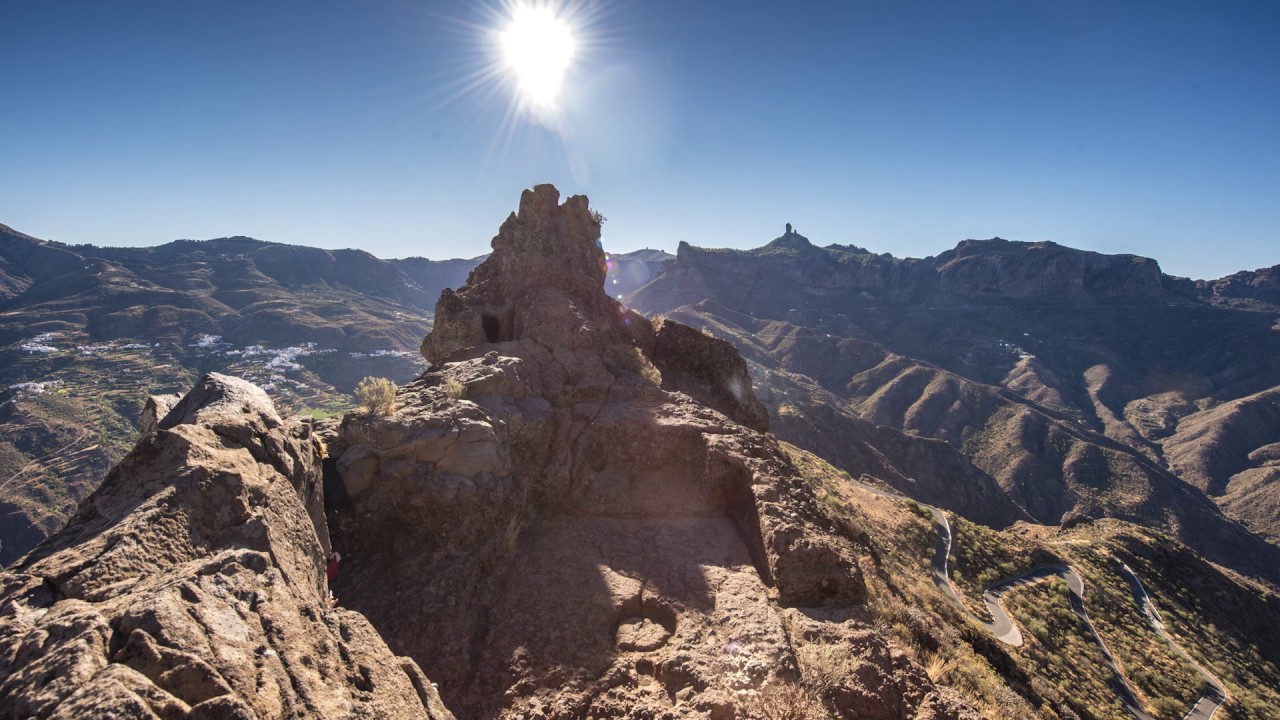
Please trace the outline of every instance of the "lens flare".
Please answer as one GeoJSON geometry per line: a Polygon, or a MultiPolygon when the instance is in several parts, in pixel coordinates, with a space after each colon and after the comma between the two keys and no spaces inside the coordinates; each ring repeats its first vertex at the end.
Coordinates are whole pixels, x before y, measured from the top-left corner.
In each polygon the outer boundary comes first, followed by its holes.
{"type": "Polygon", "coordinates": [[[576,43],[570,24],[556,15],[552,7],[520,3],[512,8],[510,22],[501,33],[500,42],[505,68],[514,75],[523,99],[536,108],[543,109],[554,107],[559,96],[564,78],[576,51],[576,43]]]}

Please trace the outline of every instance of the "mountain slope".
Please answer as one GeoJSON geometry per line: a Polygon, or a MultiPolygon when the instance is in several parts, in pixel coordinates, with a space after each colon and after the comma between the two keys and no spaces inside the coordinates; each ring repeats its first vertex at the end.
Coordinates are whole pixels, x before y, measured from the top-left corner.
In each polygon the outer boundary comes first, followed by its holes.
{"type": "MultiPolygon", "coordinates": [[[[1090,518],[1086,509],[1145,516],[1218,554],[1236,551],[1269,564],[1268,547],[1221,517],[1204,495],[1162,466],[1179,421],[1198,410],[1183,397],[1131,400],[1134,358],[1089,359],[1017,357],[1004,387],[906,353],[870,335],[831,333],[809,306],[791,305],[780,318],[704,300],[651,321],[611,298],[598,216],[582,198],[541,186],[526,192],[493,241],[494,252],[455,289],[443,290],[421,351],[432,367],[401,388],[387,414],[356,412],[321,420],[281,417],[263,390],[233,378],[207,374],[184,400],[152,398],[138,443],[62,529],[0,578],[0,714],[134,717],[363,716],[379,717],[844,718],[902,720],[1183,718],[1191,707],[1222,707],[1222,717],[1276,719],[1276,595],[1273,587],[1213,564],[1171,535],[1123,521],[1090,518]],[[1002,593],[1001,629],[981,616],[986,590],[1002,593]],[[1031,523],[1055,502],[1070,508],[1060,525],[1031,523]],[[887,490],[892,486],[982,521],[985,526],[887,490]],[[778,438],[815,446],[844,470],[778,438]],[[1172,420],[1138,427],[1138,412],[1172,420]],[[1151,597],[1130,589],[1138,575],[1151,597]]],[[[200,336],[178,355],[235,365],[266,356],[265,369],[335,373],[366,358],[310,347],[267,351],[200,336]]],[[[158,345],[104,341],[72,351],[43,335],[16,349],[62,375],[108,358],[115,368],[147,367],[158,345]]],[[[1081,288],[1108,313],[1130,277],[1115,262],[1084,258],[1081,288]]],[[[1271,466],[1273,441],[1263,432],[1196,466],[1225,462],[1238,473],[1271,466]]],[[[1228,400],[1184,429],[1266,416],[1269,395],[1255,392],[1228,400]]],[[[21,390],[13,405],[74,413],[84,384],[21,390]]],[[[174,292],[135,267],[111,273],[132,292],[174,292]]],[[[780,268],[808,244],[787,236],[767,252],[780,268]]],[[[46,440],[48,456],[82,440],[66,416],[64,436],[46,440]]],[[[1036,283],[998,280],[1003,292],[1038,293],[1036,283]]],[[[273,286],[262,269],[233,291],[273,286]]],[[[681,268],[663,260],[663,272],[642,294],[681,268]]],[[[974,328],[959,326],[944,342],[960,342],[974,328]]]]}
{"type": "Polygon", "coordinates": [[[349,393],[364,375],[388,376],[403,383],[424,369],[415,347],[430,326],[431,307],[443,286],[461,284],[476,261],[380,260],[358,250],[330,251],[233,238],[202,242],[180,241],[152,248],[102,248],[41,241],[0,225],[0,428],[0,563],[10,563],[62,525],[113,464],[133,446],[135,419],[146,394],[183,390],[209,370],[231,372],[263,384],[285,409],[330,413],[350,408],[349,393]]]}
{"type": "MultiPolygon", "coordinates": [[[[754,365],[758,391],[779,396],[770,406],[772,417],[807,417],[809,405],[823,404],[822,417],[786,437],[804,447],[839,458],[823,428],[833,426],[832,413],[948,443],[976,470],[994,480],[1011,503],[1044,524],[1068,517],[1119,517],[1172,531],[1200,550],[1220,559],[1240,559],[1255,542],[1201,494],[1214,485],[1179,475],[1184,467],[1164,455],[1181,451],[1178,436],[1196,427],[1195,412],[1268,392],[1280,384],[1280,340],[1275,312],[1227,309],[1201,299],[1195,285],[1161,275],[1153,260],[1076,251],[1050,243],[968,241],[935,258],[901,260],[848,246],[817,247],[792,232],[754,251],[704,250],[682,245],[676,262],[627,302],[646,314],[668,314],[734,342],[754,365]],[[1162,413],[1156,422],[1145,421],[1151,407],[1162,413]]],[[[1234,473],[1251,464],[1244,457],[1270,440],[1262,438],[1231,450],[1234,473]]],[[[1269,473],[1242,478],[1252,496],[1269,494],[1269,473]]],[[[1220,432],[1208,446],[1227,453],[1225,434],[1220,432]]],[[[1224,488],[1232,473],[1215,469],[1215,482],[1224,488]]],[[[1204,417],[1211,428],[1225,421],[1224,412],[1204,417]]],[[[962,510],[936,494],[930,501],[962,510]]],[[[1230,512],[1239,513],[1239,504],[1223,503],[1230,512]]]]}

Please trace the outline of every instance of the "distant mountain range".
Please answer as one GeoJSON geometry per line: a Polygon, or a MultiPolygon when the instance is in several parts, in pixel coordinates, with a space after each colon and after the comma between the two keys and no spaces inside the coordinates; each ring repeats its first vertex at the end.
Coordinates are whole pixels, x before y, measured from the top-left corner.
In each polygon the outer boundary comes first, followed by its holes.
{"type": "Polygon", "coordinates": [[[285,409],[324,416],[351,407],[350,392],[364,375],[388,376],[403,383],[426,369],[416,347],[431,326],[432,309],[443,287],[460,285],[479,259],[432,261],[422,258],[385,261],[359,250],[325,250],[271,243],[240,237],[197,242],[184,240],[147,248],[76,246],[39,240],[0,225],[0,511],[0,563],[9,563],[64,523],[68,515],[135,441],[134,422],[147,393],[179,391],[210,369],[231,372],[267,386],[285,409]]]}
{"type": "MultiPolygon", "coordinates": [[[[969,240],[934,258],[901,259],[851,246],[818,247],[790,231],[756,250],[712,250],[681,243],[675,256],[654,249],[610,256],[606,290],[642,313],[673,316],[734,342],[748,360],[777,434],[844,467],[891,466],[902,490],[999,527],[1021,518],[1055,524],[1066,518],[1121,517],[1173,531],[1206,553],[1250,543],[1218,509],[1274,540],[1280,537],[1280,330],[1280,266],[1200,282],[1165,275],[1151,258],[1080,251],[1050,243],[969,240]]],[[[323,415],[350,407],[349,393],[364,374],[385,375],[404,383],[426,368],[417,351],[442,288],[460,286],[480,260],[379,259],[360,250],[324,250],[237,237],[134,249],[44,242],[0,225],[0,379],[4,439],[0,449],[0,510],[5,516],[0,561],[8,562],[56,527],[132,441],[132,422],[146,393],[177,390],[208,369],[234,372],[267,386],[285,409],[323,415]]]]}
{"type": "Polygon", "coordinates": [[[913,477],[899,477],[899,489],[997,525],[1024,517],[1042,524],[1108,515],[1172,531],[1210,556],[1234,557],[1252,542],[1213,505],[1273,540],[1280,538],[1280,318],[1278,266],[1208,282],[1166,276],[1150,258],[1079,251],[1051,243],[969,240],[934,258],[900,259],[849,246],[818,247],[794,232],[755,250],[707,250],[683,244],[665,272],[628,299],[631,306],[647,314],[666,314],[733,341],[753,365],[757,390],[771,410],[775,433],[853,472],[883,457],[913,477]]]}

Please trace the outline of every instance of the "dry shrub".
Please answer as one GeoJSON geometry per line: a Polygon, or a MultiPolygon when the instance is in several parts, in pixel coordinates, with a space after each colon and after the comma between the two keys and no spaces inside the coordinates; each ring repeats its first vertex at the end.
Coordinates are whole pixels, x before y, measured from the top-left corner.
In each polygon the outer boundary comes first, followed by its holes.
{"type": "Polygon", "coordinates": [[[636,351],[641,361],[640,374],[655,385],[660,387],[662,384],[662,376],[660,371],[637,349],[636,351]]]}
{"type": "Polygon", "coordinates": [[[445,395],[453,399],[460,399],[466,394],[466,386],[461,382],[454,378],[449,378],[444,381],[441,386],[445,395]]]}
{"type": "Polygon", "coordinates": [[[610,347],[607,359],[612,369],[630,372],[641,376],[660,387],[662,383],[662,375],[640,348],[616,345],[610,347]]]}
{"type": "Polygon", "coordinates": [[[796,649],[796,658],[805,684],[817,697],[823,697],[831,690],[845,683],[856,669],[857,661],[851,654],[852,648],[844,643],[810,643],[796,649]]]}
{"type": "Polygon", "coordinates": [[[327,443],[318,435],[313,435],[313,444],[315,452],[319,458],[326,459],[329,457],[327,443]]]}
{"type": "Polygon", "coordinates": [[[633,347],[626,363],[629,369],[647,379],[655,385],[660,387],[662,383],[662,377],[660,372],[638,347],[633,347]]]}
{"type": "Polygon", "coordinates": [[[758,688],[751,701],[744,707],[745,717],[751,720],[819,720],[826,715],[803,687],[793,682],[775,680],[758,688]]]}
{"type": "Polygon", "coordinates": [[[386,378],[365,376],[356,387],[355,394],[360,403],[370,413],[382,415],[390,415],[394,410],[395,397],[398,387],[394,382],[386,378]]]}
{"type": "Polygon", "coordinates": [[[922,659],[924,664],[926,673],[931,681],[937,684],[949,684],[950,677],[953,666],[952,662],[945,657],[940,653],[929,653],[922,659]]]}

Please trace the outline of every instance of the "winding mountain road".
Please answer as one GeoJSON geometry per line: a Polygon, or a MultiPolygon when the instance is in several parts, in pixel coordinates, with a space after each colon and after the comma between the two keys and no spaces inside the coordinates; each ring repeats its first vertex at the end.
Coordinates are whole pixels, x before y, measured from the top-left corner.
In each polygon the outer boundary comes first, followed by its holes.
{"type": "Polygon", "coordinates": [[[1139,579],[1127,564],[1122,564],[1122,571],[1129,582],[1136,601],[1151,625],[1179,655],[1191,664],[1208,682],[1209,688],[1182,720],[1210,720],[1225,701],[1226,697],[1225,688],[1219,680],[1202,665],[1189,655],[1186,651],[1167,631],[1158,610],[1139,579]]]}
{"type": "MultiPolygon", "coordinates": [[[[945,514],[939,508],[914,501],[931,513],[938,536],[931,571],[934,584],[945,594],[971,619],[982,626],[998,640],[1014,647],[1022,646],[1024,641],[1020,630],[1002,606],[1001,599],[1006,592],[1052,576],[1063,577],[1069,591],[1068,601],[1073,612],[1080,619],[1103,653],[1104,661],[1113,673],[1109,684],[1123,706],[1138,720],[1155,720],[1145,712],[1106,644],[1095,628],[1085,608],[1083,579],[1068,565],[1043,566],[991,583],[983,592],[983,602],[992,619],[988,621],[971,613],[961,600],[949,577],[948,565],[952,542],[952,530],[945,514]]],[[[1216,678],[1197,662],[1167,633],[1156,609],[1138,578],[1128,566],[1124,565],[1123,570],[1133,590],[1135,599],[1152,626],[1178,654],[1187,660],[1208,680],[1209,688],[1182,720],[1211,720],[1226,698],[1225,688],[1216,678]]],[[[853,485],[874,495],[900,500],[911,499],[899,493],[880,489],[851,479],[853,485]]]]}

